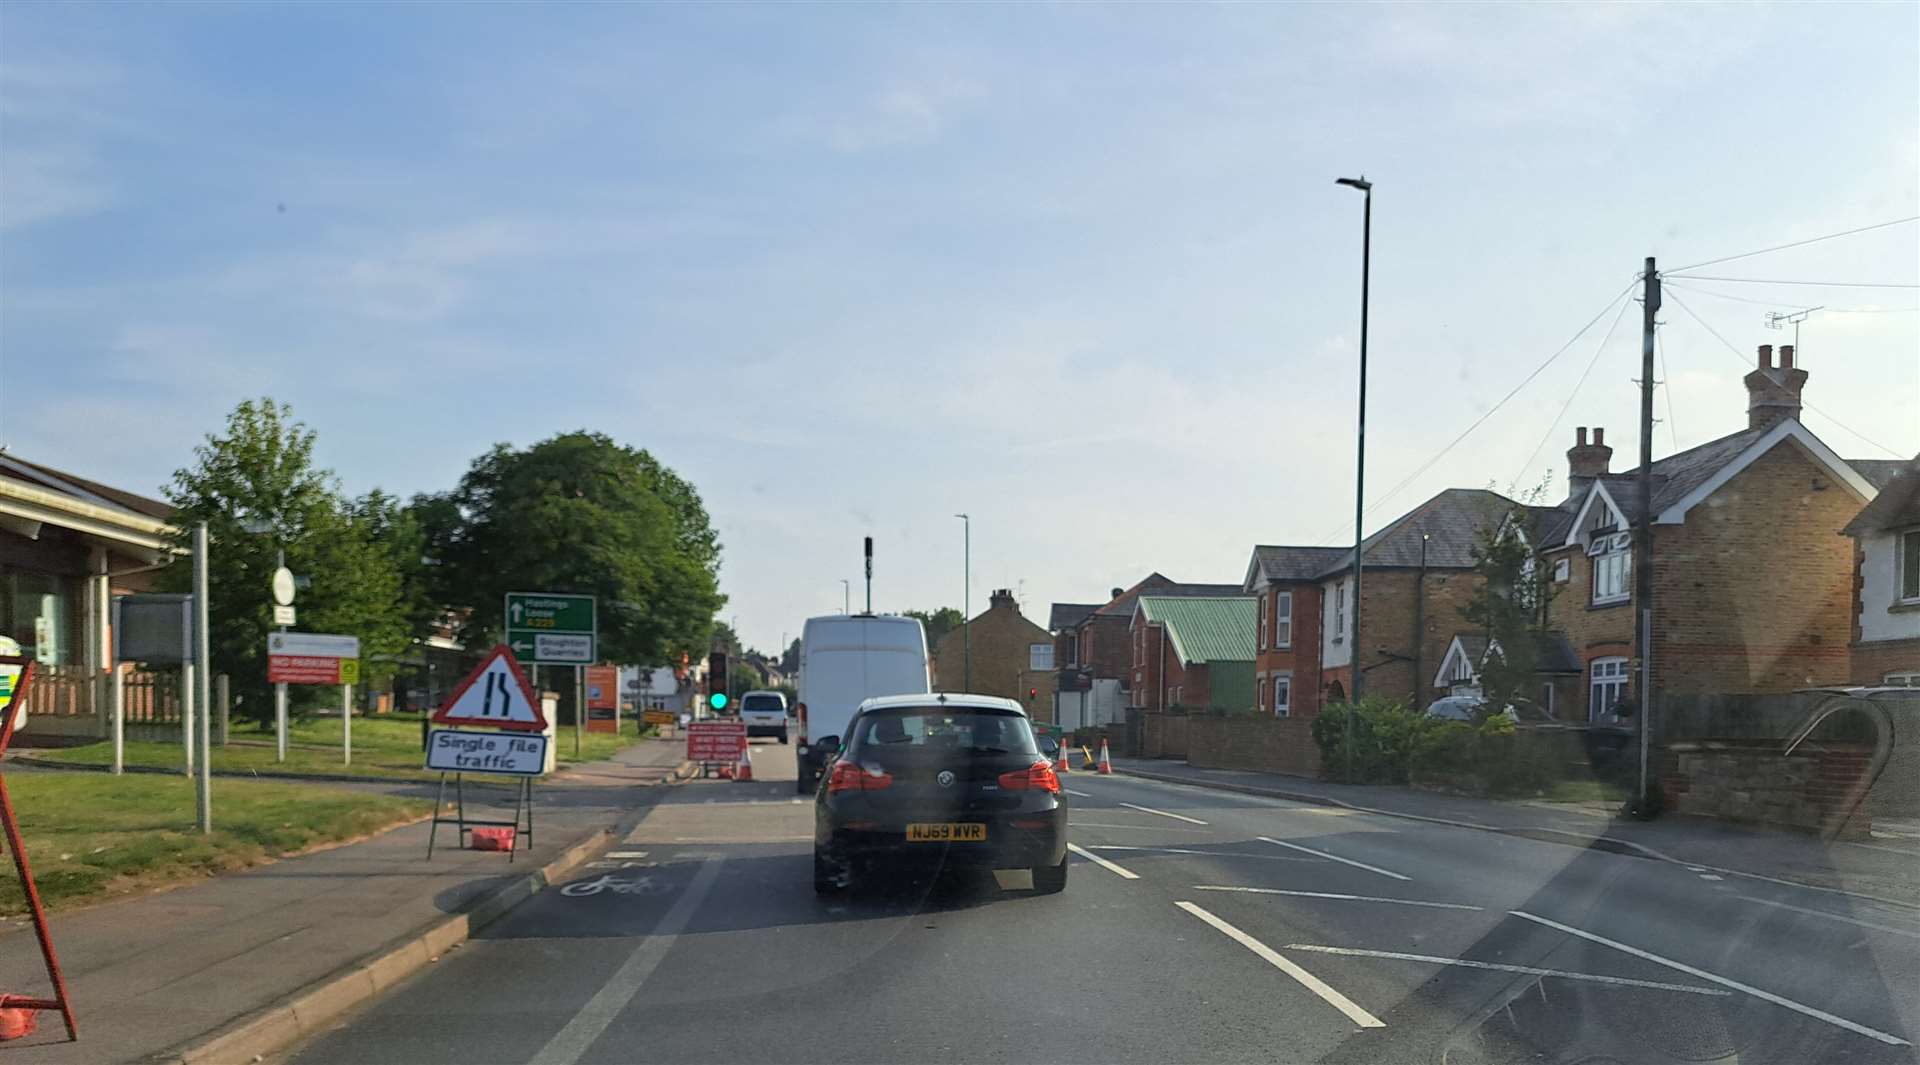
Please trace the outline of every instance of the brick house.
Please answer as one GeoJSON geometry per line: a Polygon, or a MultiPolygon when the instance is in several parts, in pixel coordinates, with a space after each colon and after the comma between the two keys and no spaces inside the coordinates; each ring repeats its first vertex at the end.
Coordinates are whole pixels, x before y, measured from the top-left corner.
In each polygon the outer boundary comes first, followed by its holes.
{"type": "Polygon", "coordinates": [[[1160,596],[1235,596],[1242,593],[1238,585],[1177,582],[1155,571],[1129,588],[1113,588],[1108,601],[1102,604],[1054,604],[1053,623],[1058,690],[1065,699],[1078,699],[1082,687],[1102,695],[1111,712],[1096,720],[1118,720],[1120,710],[1133,704],[1133,651],[1131,645],[1131,622],[1136,600],[1145,593],[1160,596]]]}
{"type": "MultiPolygon", "coordinates": [[[[1368,648],[1361,657],[1366,693],[1389,695],[1421,708],[1450,689],[1430,679],[1464,627],[1460,611],[1477,585],[1472,551],[1480,535],[1523,507],[1515,501],[1487,490],[1445,489],[1364,540],[1361,635],[1368,648]]],[[[1254,549],[1242,586],[1257,602],[1255,680],[1257,704],[1278,716],[1314,717],[1326,703],[1345,699],[1352,688],[1352,550],[1345,548],[1259,545],[1254,549]]]]}
{"type": "Polygon", "coordinates": [[[965,691],[1018,700],[1037,720],[1047,721],[1051,713],[1051,699],[1041,700],[1040,695],[1050,692],[1053,674],[1047,670],[1033,670],[1033,647],[1052,648],[1054,636],[1022,615],[1011,589],[997,589],[990,594],[988,610],[941,636],[934,653],[933,676],[935,691],[965,691]],[[969,671],[967,632],[971,631],[969,671]]]}
{"type": "MultiPolygon", "coordinates": [[[[1653,462],[1651,507],[1654,578],[1653,689],[1681,694],[1784,692],[1846,681],[1854,616],[1851,590],[1856,567],[1852,543],[1838,535],[1902,463],[1843,459],[1798,420],[1807,372],[1794,366],[1792,346],[1782,346],[1776,367],[1771,345],[1762,345],[1756,369],[1747,375],[1749,427],[1653,462]]],[[[1635,634],[1632,527],[1639,519],[1637,471],[1612,472],[1603,429],[1578,429],[1569,456],[1569,495],[1556,508],[1532,508],[1542,564],[1548,566],[1557,591],[1548,609],[1549,625],[1567,636],[1582,672],[1576,677],[1550,678],[1559,716],[1605,723],[1619,720],[1608,710],[1628,693],[1635,634]]]]}
{"type": "Polygon", "coordinates": [[[1908,463],[1842,531],[1853,540],[1855,572],[1852,599],[1853,628],[1849,645],[1849,681],[1857,685],[1920,687],[1920,458],[1908,463]]]}
{"type": "Polygon", "coordinates": [[[1176,709],[1208,709],[1243,710],[1254,704],[1254,600],[1246,596],[1144,596],[1138,596],[1129,629],[1133,658],[1135,704],[1150,713],[1176,709]]]}

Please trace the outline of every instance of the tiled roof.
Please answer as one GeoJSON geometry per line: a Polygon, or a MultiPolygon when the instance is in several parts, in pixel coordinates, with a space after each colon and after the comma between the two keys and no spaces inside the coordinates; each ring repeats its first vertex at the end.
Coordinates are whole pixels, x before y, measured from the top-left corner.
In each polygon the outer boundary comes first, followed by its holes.
{"type": "MultiPolygon", "coordinates": [[[[1422,564],[1422,544],[1425,536],[1425,565],[1431,568],[1471,568],[1474,564],[1472,552],[1482,530],[1500,521],[1520,504],[1495,492],[1482,489],[1445,489],[1365,540],[1363,544],[1363,560],[1366,565],[1412,567],[1422,564]]],[[[1351,552],[1346,553],[1318,575],[1324,578],[1351,568],[1351,552]]]]}
{"type": "Polygon", "coordinates": [[[1884,489],[1905,470],[1911,466],[1914,460],[1890,459],[1848,459],[1846,463],[1878,490],[1884,489]]]}
{"type": "Polygon", "coordinates": [[[1310,580],[1344,557],[1351,555],[1351,548],[1272,545],[1257,545],[1254,549],[1254,562],[1262,576],[1270,581],[1310,580]]]}
{"type": "Polygon", "coordinates": [[[1181,661],[1188,663],[1209,663],[1217,661],[1252,662],[1256,648],[1256,617],[1255,600],[1246,596],[1163,596],[1156,594],[1138,597],[1138,609],[1147,621],[1165,624],[1181,661]]]}
{"type": "MultiPolygon", "coordinates": [[[[1867,504],[1843,530],[1845,535],[1856,535],[1920,523],[1920,458],[1895,464],[1903,468],[1882,487],[1875,499],[1867,504]]],[[[1860,463],[1852,463],[1858,470],[1860,463]]]]}
{"type": "Polygon", "coordinates": [[[1094,615],[1127,617],[1132,614],[1136,600],[1143,594],[1166,597],[1215,596],[1238,596],[1244,594],[1239,584],[1185,584],[1172,581],[1156,571],[1094,611],[1094,615]]]}
{"type": "Polygon", "coordinates": [[[1078,626],[1084,619],[1098,609],[1100,604],[1051,603],[1048,627],[1051,631],[1058,632],[1078,626]]]}
{"type": "Polygon", "coordinates": [[[90,503],[123,509],[145,517],[169,521],[174,515],[174,508],[166,502],[116,488],[24,459],[8,452],[0,451],[0,476],[20,481],[42,489],[54,491],[90,503]]]}

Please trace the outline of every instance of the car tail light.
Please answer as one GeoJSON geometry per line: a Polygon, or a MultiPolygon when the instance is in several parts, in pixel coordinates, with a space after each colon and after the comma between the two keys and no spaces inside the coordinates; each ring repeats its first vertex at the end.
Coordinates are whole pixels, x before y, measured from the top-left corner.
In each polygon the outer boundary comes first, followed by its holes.
{"type": "Polygon", "coordinates": [[[998,778],[1000,787],[1005,790],[1042,790],[1056,793],[1060,791],[1059,781],[1050,762],[1042,760],[1023,770],[1017,770],[1002,774],[998,778]]]}
{"type": "Polygon", "coordinates": [[[846,760],[839,760],[833,764],[828,782],[828,795],[846,791],[882,790],[891,786],[893,779],[890,774],[876,768],[866,768],[846,760]]]}

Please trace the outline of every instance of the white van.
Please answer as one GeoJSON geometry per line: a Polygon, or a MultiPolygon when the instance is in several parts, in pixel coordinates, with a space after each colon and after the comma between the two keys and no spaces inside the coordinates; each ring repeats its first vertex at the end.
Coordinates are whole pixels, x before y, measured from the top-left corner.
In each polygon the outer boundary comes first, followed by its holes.
{"type": "Polygon", "coordinates": [[[811,793],[826,762],[843,742],[846,726],[862,702],[877,696],[930,693],[926,636],[919,620],[900,616],[830,615],[807,619],[803,630],[798,684],[797,731],[798,792],[811,793]]]}
{"type": "Polygon", "coordinates": [[[776,691],[755,690],[747,692],[742,696],[739,706],[740,719],[746,725],[748,738],[756,736],[774,736],[783,744],[788,743],[788,715],[785,695],[776,691]]]}

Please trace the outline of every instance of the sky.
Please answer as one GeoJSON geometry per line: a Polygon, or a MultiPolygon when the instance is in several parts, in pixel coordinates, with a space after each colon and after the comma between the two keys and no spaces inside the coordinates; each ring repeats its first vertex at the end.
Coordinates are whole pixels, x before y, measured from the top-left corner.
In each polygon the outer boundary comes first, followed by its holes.
{"type": "Polygon", "coordinates": [[[1744,281],[1670,280],[1661,329],[1656,455],[1742,429],[1755,345],[1794,342],[1765,316],[1820,305],[1798,328],[1810,427],[1846,458],[1912,456],[1920,444],[1920,225],[1908,223],[1687,272],[1680,267],[1920,214],[1920,7],[1910,4],[1612,5],[44,5],[0,4],[0,447],[129,490],[156,492],[244,397],[288,401],[348,493],[445,491],[484,449],[586,428],[647,449],[698,485],[723,541],[724,612],[749,644],[771,650],[812,616],[862,604],[861,537],[876,537],[875,610],[961,605],[964,512],[971,515],[971,607],[1006,586],[1043,625],[1051,602],[1094,602],[1154,571],[1185,581],[1238,582],[1255,543],[1337,544],[1352,537],[1363,199],[1333,180],[1364,174],[1374,187],[1366,465],[1369,532],[1448,486],[1562,492],[1575,426],[1606,426],[1617,470],[1637,462],[1639,310],[1628,291],[1649,254],[1663,270],[1744,281]]]}

